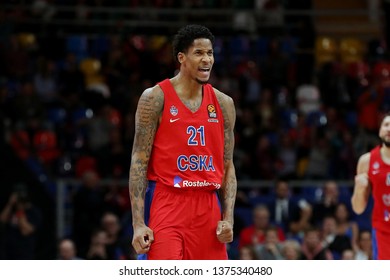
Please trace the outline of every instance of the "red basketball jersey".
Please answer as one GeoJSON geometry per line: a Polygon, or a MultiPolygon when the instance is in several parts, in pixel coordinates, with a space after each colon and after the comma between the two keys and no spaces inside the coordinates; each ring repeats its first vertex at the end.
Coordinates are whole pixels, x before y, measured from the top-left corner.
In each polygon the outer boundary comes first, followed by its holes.
{"type": "Polygon", "coordinates": [[[179,189],[201,190],[215,190],[221,187],[224,169],[224,124],[222,112],[212,86],[208,84],[203,85],[203,95],[202,104],[196,112],[192,112],[182,103],[168,78],[158,84],[164,92],[164,105],[161,122],[156,133],[152,150],[150,161],[148,168],[148,179],[156,181],[157,185],[162,185],[179,189]]]}
{"type": "Polygon", "coordinates": [[[387,232],[390,232],[390,165],[386,164],[382,159],[380,152],[380,146],[378,146],[370,152],[370,159],[368,175],[372,186],[372,194],[374,202],[373,210],[372,215],[372,225],[374,229],[387,232]]]}

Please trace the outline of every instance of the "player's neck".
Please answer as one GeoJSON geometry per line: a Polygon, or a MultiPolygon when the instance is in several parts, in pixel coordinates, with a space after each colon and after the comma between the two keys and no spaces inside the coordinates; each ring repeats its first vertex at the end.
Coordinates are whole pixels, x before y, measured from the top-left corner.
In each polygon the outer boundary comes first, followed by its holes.
{"type": "Polygon", "coordinates": [[[175,89],[175,90],[179,96],[184,98],[188,98],[190,99],[198,96],[202,94],[202,85],[200,84],[196,81],[180,73],[171,79],[172,84],[175,89]]]}
{"type": "Polygon", "coordinates": [[[390,165],[390,148],[385,146],[386,145],[382,145],[381,152],[381,156],[383,161],[388,164],[390,165]]]}

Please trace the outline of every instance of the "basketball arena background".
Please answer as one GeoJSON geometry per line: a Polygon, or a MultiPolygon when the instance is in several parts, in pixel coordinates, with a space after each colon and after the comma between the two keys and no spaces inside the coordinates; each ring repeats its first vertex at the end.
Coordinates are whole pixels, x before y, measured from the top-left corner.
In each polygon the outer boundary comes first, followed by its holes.
{"type": "MultiPolygon", "coordinates": [[[[297,200],[303,198],[314,205],[321,197],[325,181],[335,181],[339,188],[340,199],[349,204],[357,158],[377,143],[378,120],[390,107],[390,65],[388,61],[388,1],[342,0],[195,0],[191,1],[161,0],[136,1],[74,0],[2,0],[0,4],[0,169],[0,209],[4,210],[13,191],[27,197],[39,211],[35,236],[31,241],[35,259],[57,259],[57,242],[63,238],[75,239],[80,253],[88,250],[91,233],[100,225],[103,212],[110,211],[118,217],[122,234],[131,239],[131,216],[127,185],[134,128],[134,114],[138,98],[144,89],[165,78],[173,76],[177,67],[172,59],[171,48],[172,35],[183,25],[193,23],[205,24],[215,35],[215,63],[210,83],[234,99],[237,112],[235,160],[238,181],[236,241],[240,230],[251,223],[253,206],[274,199],[273,188],[277,179],[282,178],[289,182],[292,197],[297,200]]],[[[362,215],[353,217],[362,229],[370,229],[369,209],[362,215]]],[[[3,249],[7,246],[5,221],[1,225],[0,258],[7,258],[3,249]]],[[[231,248],[230,258],[238,258],[235,248],[231,248]]],[[[132,258],[131,252],[113,258],[132,258]]]]}

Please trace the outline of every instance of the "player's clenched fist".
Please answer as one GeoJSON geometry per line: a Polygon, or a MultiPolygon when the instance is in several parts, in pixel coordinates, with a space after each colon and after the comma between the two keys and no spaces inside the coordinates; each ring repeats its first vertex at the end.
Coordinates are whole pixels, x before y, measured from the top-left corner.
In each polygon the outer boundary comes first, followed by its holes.
{"type": "Polygon", "coordinates": [[[154,237],[153,232],[149,227],[143,226],[135,228],[132,243],[132,245],[135,250],[137,254],[144,254],[148,252],[153,241],[154,241],[154,237]]]}
{"type": "Polygon", "coordinates": [[[228,243],[233,241],[233,227],[231,223],[227,221],[219,221],[218,223],[216,232],[218,240],[223,243],[228,243]]]}
{"type": "Polygon", "coordinates": [[[369,181],[368,174],[366,173],[360,173],[355,176],[355,185],[357,189],[357,190],[364,191],[369,187],[369,181]]]}

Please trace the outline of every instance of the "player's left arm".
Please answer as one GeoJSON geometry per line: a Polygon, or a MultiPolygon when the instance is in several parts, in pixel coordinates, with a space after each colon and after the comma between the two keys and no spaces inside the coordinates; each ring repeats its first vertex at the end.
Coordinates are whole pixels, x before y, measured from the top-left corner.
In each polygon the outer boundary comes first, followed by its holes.
{"type": "Polygon", "coordinates": [[[220,241],[225,243],[233,240],[234,209],[237,189],[237,183],[234,164],[233,162],[234,140],[234,128],[236,117],[235,107],[232,98],[215,89],[216,95],[223,113],[224,121],[224,175],[221,188],[219,192],[222,206],[222,221],[219,222],[217,226],[217,236],[220,241]]]}
{"type": "Polygon", "coordinates": [[[357,165],[357,171],[355,176],[355,180],[353,192],[351,199],[352,210],[358,215],[362,214],[365,210],[368,204],[369,197],[371,190],[371,184],[368,175],[370,159],[371,156],[369,152],[362,155],[359,159],[357,165]]]}

